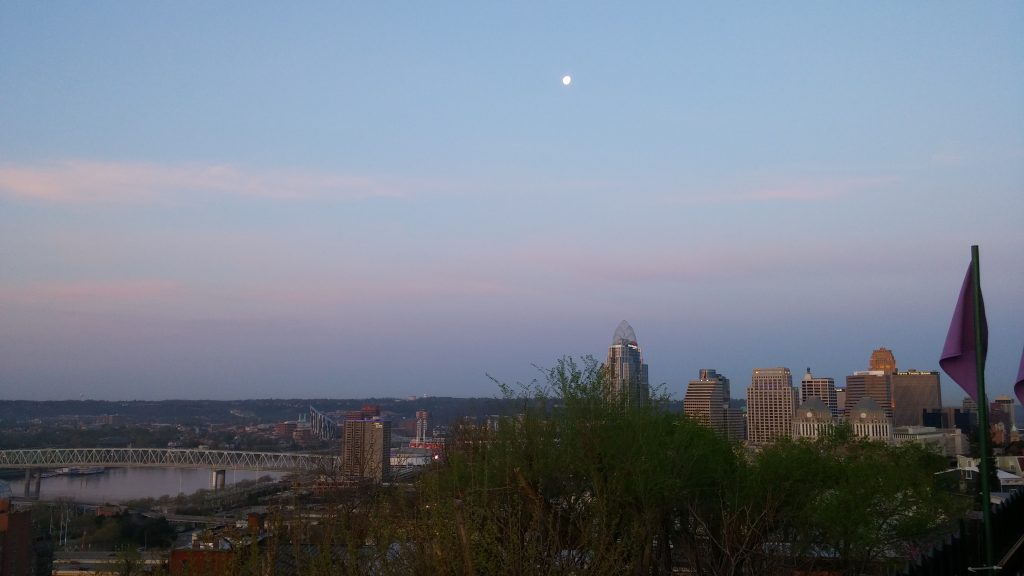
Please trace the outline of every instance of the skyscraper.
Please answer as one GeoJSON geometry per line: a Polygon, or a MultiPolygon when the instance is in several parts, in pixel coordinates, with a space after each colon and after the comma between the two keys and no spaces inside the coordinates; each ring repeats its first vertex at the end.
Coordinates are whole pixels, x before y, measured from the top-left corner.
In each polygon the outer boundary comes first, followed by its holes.
{"type": "Polygon", "coordinates": [[[872,352],[869,361],[869,370],[874,371],[881,371],[890,374],[897,371],[896,362],[892,351],[884,347],[880,347],[872,352]]]}
{"type": "Polygon", "coordinates": [[[890,375],[892,394],[894,427],[907,426],[919,426],[923,424],[923,413],[927,410],[941,409],[942,405],[941,399],[940,378],[938,371],[927,371],[908,370],[898,371],[890,375]]]}
{"type": "Polygon", "coordinates": [[[628,406],[641,406],[646,405],[649,399],[648,366],[643,361],[642,352],[637,343],[635,332],[628,322],[623,320],[614,332],[612,344],[609,348],[606,365],[609,397],[628,406]]]}
{"type": "Polygon", "coordinates": [[[846,412],[852,419],[853,409],[863,397],[871,397],[891,420],[893,411],[891,380],[891,375],[881,370],[873,371],[858,371],[846,377],[846,412]]]}
{"type": "Polygon", "coordinates": [[[683,404],[683,411],[686,416],[707,426],[721,434],[726,434],[726,413],[729,403],[729,380],[712,369],[700,369],[698,379],[689,382],[683,404]]]}
{"type": "Polygon", "coordinates": [[[416,416],[415,441],[421,443],[425,442],[430,435],[429,424],[429,413],[425,410],[417,410],[415,416],[416,416]]]}
{"type": "Polygon", "coordinates": [[[362,410],[350,412],[346,415],[343,425],[342,466],[342,475],[367,479],[379,482],[386,480],[390,473],[391,422],[381,418],[379,410],[374,406],[364,406],[362,410]]]}
{"type": "Polygon", "coordinates": [[[746,414],[744,409],[733,405],[731,399],[724,411],[725,420],[724,424],[727,439],[733,443],[739,443],[746,440],[746,431],[747,425],[746,418],[746,414]]]}
{"type": "Polygon", "coordinates": [[[838,403],[835,382],[833,378],[829,377],[816,377],[812,375],[810,368],[808,368],[800,384],[800,396],[801,404],[806,403],[809,398],[815,397],[821,400],[824,405],[828,408],[833,418],[837,417],[841,411],[838,403]]]}
{"type": "Polygon", "coordinates": [[[1001,411],[1006,414],[1009,419],[1009,423],[1011,427],[1016,427],[1015,408],[1015,401],[1010,397],[1005,395],[997,397],[992,401],[993,409],[997,408],[1001,411]]]}
{"type": "Polygon", "coordinates": [[[792,421],[797,402],[796,391],[792,385],[792,377],[789,368],[761,368],[753,370],[751,382],[747,395],[747,435],[749,443],[757,445],[769,443],[776,439],[788,437],[792,434],[792,421]]]}

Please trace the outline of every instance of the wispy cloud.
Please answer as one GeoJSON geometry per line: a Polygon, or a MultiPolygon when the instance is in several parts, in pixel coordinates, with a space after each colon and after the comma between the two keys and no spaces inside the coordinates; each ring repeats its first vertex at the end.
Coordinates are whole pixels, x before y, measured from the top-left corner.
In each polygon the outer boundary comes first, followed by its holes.
{"type": "Polygon", "coordinates": [[[178,283],[153,279],[138,279],[139,280],[107,281],[55,281],[39,282],[6,287],[0,286],[0,302],[19,304],[42,304],[75,305],[132,301],[137,302],[166,298],[180,294],[183,288],[178,283]]]}
{"type": "Polygon", "coordinates": [[[819,202],[839,200],[861,193],[873,191],[898,181],[896,177],[886,176],[765,176],[750,178],[744,181],[724,186],[712,193],[691,195],[667,199],[666,203],[731,204],[755,202],[819,202]]]}
{"type": "Polygon", "coordinates": [[[374,197],[400,197],[409,194],[412,187],[407,183],[378,178],[296,170],[273,170],[243,167],[227,164],[174,164],[107,162],[83,160],[68,160],[43,164],[0,164],[0,194],[17,198],[66,203],[144,201],[198,193],[234,195],[286,200],[296,200],[316,198],[356,200],[374,197]]]}
{"type": "Polygon", "coordinates": [[[753,182],[733,195],[736,200],[765,201],[821,201],[838,199],[859,193],[873,190],[896,181],[894,177],[880,176],[868,177],[854,176],[852,177],[819,177],[767,178],[753,182]]]}

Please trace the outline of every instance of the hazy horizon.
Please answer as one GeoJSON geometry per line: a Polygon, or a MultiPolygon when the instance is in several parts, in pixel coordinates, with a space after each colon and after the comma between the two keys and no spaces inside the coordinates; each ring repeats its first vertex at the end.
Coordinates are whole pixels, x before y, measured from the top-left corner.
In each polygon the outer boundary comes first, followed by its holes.
{"type": "MultiPolygon", "coordinates": [[[[320,2],[284,7],[243,3],[13,3],[0,7],[0,378],[0,398],[107,399],[298,397],[440,396],[489,397],[499,392],[487,374],[505,382],[528,381],[563,354],[603,357],[620,320],[632,323],[655,383],[679,399],[700,368],[713,368],[730,378],[734,396],[743,397],[754,367],[788,366],[797,382],[806,368],[841,383],[880,346],[892,349],[900,369],[935,370],[972,245],[979,244],[990,335],[988,394],[1011,394],[1024,341],[1024,9],[1021,3],[686,4],[342,5],[320,2]]],[[[944,404],[964,394],[942,373],[944,404]]]]}

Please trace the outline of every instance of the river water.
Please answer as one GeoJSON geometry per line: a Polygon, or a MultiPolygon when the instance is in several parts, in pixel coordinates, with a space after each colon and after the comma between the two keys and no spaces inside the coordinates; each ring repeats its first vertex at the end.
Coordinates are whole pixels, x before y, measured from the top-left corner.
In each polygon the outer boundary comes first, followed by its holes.
{"type": "MultiPolygon", "coordinates": [[[[77,502],[94,504],[117,503],[148,497],[157,498],[166,495],[190,494],[198,490],[211,488],[211,470],[201,469],[147,468],[110,468],[99,474],[72,476],[54,476],[40,479],[40,500],[70,499],[77,502]]],[[[225,479],[227,487],[242,480],[254,480],[264,476],[279,478],[281,473],[249,471],[237,471],[227,470],[225,479]]],[[[7,480],[15,496],[23,496],[24,477],[7,480]]]]}

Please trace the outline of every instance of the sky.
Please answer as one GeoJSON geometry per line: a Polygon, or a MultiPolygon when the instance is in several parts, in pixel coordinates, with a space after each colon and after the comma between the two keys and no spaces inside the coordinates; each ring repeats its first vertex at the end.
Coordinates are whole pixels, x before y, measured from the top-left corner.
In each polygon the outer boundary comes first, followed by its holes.
{"type": "MultiPolygon", "coordinates": [[[[979,245],[990,336],[987,381],[989,395],[1010,393],[1024,346],[1024,4],[1017,2],[718,2],[714,3],[452,2],[36,2],[13,0],[0,5],[0,399],[316,398],[499,395],[494,381],[528,382],[563,355],[604,357],[621,319],[634,326],[654,384],[678,399],[700,368],[716,368],[742,392],[754,367],[783,366],[837,379],[866,368],[873,348],[892,348],[900,369],[938,370],[938,359],[973,244],[979,245]]],[[[964,394],[943,375],[943,399],[955,406],[964,394]]]]}

